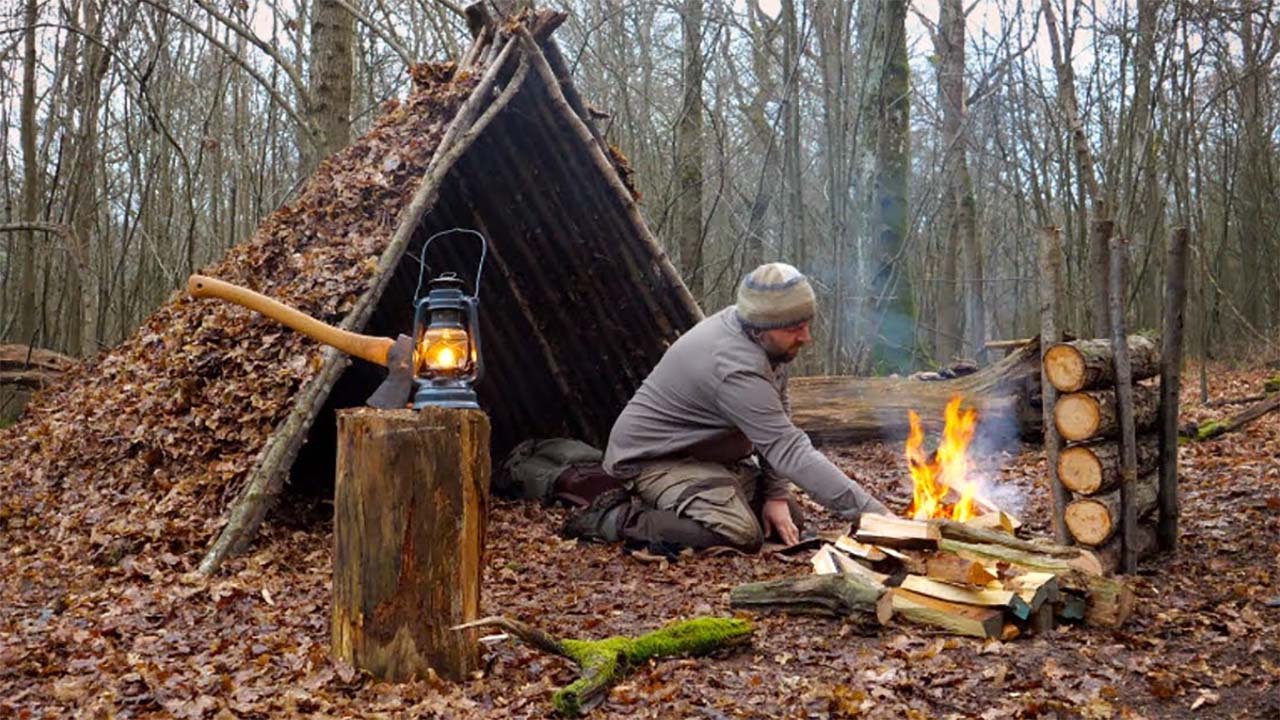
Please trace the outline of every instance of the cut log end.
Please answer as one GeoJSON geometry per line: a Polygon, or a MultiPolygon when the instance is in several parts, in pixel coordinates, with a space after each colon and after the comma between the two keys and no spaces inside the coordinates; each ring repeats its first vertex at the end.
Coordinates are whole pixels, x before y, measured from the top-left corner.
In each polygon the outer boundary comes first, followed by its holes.
{"type": "Polygon", "coordinates": [[[1098,491],[1103,481],[1103,467],[1096,455],[1088,447],[1078,446],[1062,449],[1058,459],[1058,472],[1061,483],[1074,492],[1087,495],[1098,491]]]}
{"type": "Polygon", "coordinates": [[[1058,391],[1067,393],[1079,391],[1086,385],[1086,364],[1084,356],[1077,348],[1069,344],[1057,344],[1047,349],[1044,356],[1044,363],[1046,375],[1050,382],[1058,391]]]}
{"type": "Polygon", "coordinates": [[[1058,398],[1055,413],[1055,424],[1062,439],[1070,441],[1079,441],[1088,439],[1097,434],[1100,423],[1101,412],[1098,403],[1092,396],[1085,394],[1073,394],[1058,398]]]}
{"type": "Polygon", "coordinates": [[[1069,503],[1065,511],[1065,519],[1073,535],[1078,542],[1088,545],[1100,545],[1110,538],[1114,530],[1111,514],[1105,504],[1097,500],[1086,498],[1069,503]]]}

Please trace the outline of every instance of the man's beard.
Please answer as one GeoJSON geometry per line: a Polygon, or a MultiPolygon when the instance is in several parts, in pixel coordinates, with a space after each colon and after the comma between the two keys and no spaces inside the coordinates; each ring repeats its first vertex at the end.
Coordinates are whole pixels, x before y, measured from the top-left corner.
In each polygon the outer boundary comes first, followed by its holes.
{"type": "Polygon", "coordinates": [[[765,347],[767,357],[772,365],[778,365],[788,363],[796,359],[803,345],[799,344],[794,346],[788,351],[779,351],[774,348],[769,347],[765,347]]]}

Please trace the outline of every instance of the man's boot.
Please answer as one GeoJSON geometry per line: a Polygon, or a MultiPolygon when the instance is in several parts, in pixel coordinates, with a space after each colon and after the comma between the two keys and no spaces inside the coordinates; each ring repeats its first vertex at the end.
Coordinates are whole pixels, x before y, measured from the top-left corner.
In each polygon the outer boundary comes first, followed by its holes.
{"type": "Polygon", "coordinates": [[[584,508],[567,519],[561,529],[561,535],[567,538],[612,543],[621,539],[620,527],[629,515],[632,499],[627,490],[619,488],[606,491],[598,495],[584,508]]]}

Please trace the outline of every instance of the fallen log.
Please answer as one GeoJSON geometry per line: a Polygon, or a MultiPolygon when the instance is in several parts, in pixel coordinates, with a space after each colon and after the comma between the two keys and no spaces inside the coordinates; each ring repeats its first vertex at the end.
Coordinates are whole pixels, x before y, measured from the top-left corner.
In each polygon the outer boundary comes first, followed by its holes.
{"type": "Polygon", "coordinates": [[[935,598],[899,588],[891,590],[893,613],[900,617],[914,623],[936,626],[955,633],[981,638],[1002,638],[1004,629],[1004,615],[1001,610],[967,605],[935,598]]]}
{"type": "Polygon", "coordinates": [[[956,395],[963,396],[966,404],[977,408],[983,428],[1007,427],[1011,438],[1018,434],[1028,438],[1042,434],[1043,423],[1039,415],[1039,345],[1033,341],[999,361],[973,374],[952,379],[927,382],[898,378],[831,376],[790,379],[788,387],[793,422],[819,444],[906,438],[909,428],[907,413],[911,409],[918,413],[927,432],[934,433],[941,431],[946,404],[956,395]]]}
{"type": "MultiPolygon", "coordinates": [[[[1120,430],[1120,419],[1115,390],[1088,390],[1058,397],[1054,415],[1055,425],[1064,440],[1075,442],[1099,438],[1118,437],[1120,430]]],[[[1138,384],[1133,386],[1135,432],[1142,433],[1154,429],[1158,416],[1159,388],[1138,384]]]]}
{"type": "MultiPolygon", "coordinates": [[[[1110,339],[1087,339],[1055,344],[1046,350],[1044,359],[1046,376],[1059,392],[1072,393],[1084,390],[1108,387],[1115,384],[1112,343],[1110,339]]],[[[1132,370],[1132,381],[1137,381],[1154,377],[1160,373],[1160,353],[1155,341],[1140,335],[1131,335],[1127,338],[1132,370]]]]}
{"type": "Polygon", "coordinates": [[[719,649],[749,643],[754,629],[750,621],[734,618],[703,617],[670,623],[657,630],[635,637],[618,636],[597,640],[561,639],[519,621],[495,616],[455,626],[455,631],[488,626],[499,627],[539,650],[570,659],[580,667],[581,676],[571,684],[557,691],[552,698],[553,705],[562,715],[575,716],[603,694],[630,669],[656,658],[704,655],[719,649]]]}
{"type": "Polygon", "coordinates": [[[1280,392],[1261,402],[1257,403],[1231,418],[1225,421],[1213,420],[1203,422],[1185,431],[1184,435],[1199,441],[1209,440],[1239,429],[1267,414],[1280,408],[1280,392]]]}
{"type": "Polygon", "coordinates": [[[60,374],[73,366],[77,361],[73,358],[56,352],[23,345],[8,344],[0,346],[0,385],[11,385],[33,390],[37,390],[53,382],[60,374]]]}
{"type": "MultiPolygon", "coordinates": [[[[1066,524],[1074,539],[1082,544],[1094,547],[1103,545],[1112,538],[1121,525],[1121,489],[1117,488],[1109,492],[1089,497],[1078,498],[1067,505],[1065,516],[1066,524]]],[[[1153,470],[1142,476],[1132,486],[1133,499],[1137,516],[1144,517],[1156,508],[1158,489],[1158,473],[1153,470]]]]}
{"type": "Polygon", "coordinates": [[[736,587],[730,592],[730,607],[760,611],[771,610],[803,614],[812,614],[850,618],[867,627],[878,626],[887,623],[892,613],[892,601],[884,586],[873,583],[860,576],[839,574],[810,575],[743,584],[736,587]]]}
{"type": "MultiPolygon", "coordinates": [[[[1119,443],[1109,440],[1082,445],[1076,445],[1063,449],[1059,455],[1058,466],[1059,479],[1066,488],[1081,495],[1089,495],[1108,492],[1118,487],[1121,479],[1121,449],[1119,443]]],[[[1143,476],[1157,469],[1160,459],[1159,435],[1150,434],[1137,439],[1138,474],[1143,476]]]]}
{"type": "MultiPolygon", "coordinates": [[[[1133,593],[1124,583],[1083,568],[1077,561],[1013,549],[997,545],[966,543],[943,538],[939,545],[939,549],[972,559],[983,561],[1001,561],[1027,572],[1044,572],[1058,575],[1060,588],[1078,591],[1087,595],[1086,622],[1105,627],[1118,627],[1128,618],[1133,608],[1133,593]]],[[[1101,566],[1101,562],[1089,552],[1092,560],[1088,565],[1101,566]]]]}

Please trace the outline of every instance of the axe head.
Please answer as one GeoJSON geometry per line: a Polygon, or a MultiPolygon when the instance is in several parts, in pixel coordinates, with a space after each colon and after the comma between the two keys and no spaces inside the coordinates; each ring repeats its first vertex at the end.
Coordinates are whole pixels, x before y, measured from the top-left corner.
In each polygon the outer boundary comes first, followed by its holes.
{"type": "Polygon", "coordinates": [[[366,405],[379,409],[405,409],[410,399],[413,388],[413,339],[401,333],[388,351],[387,358],[388,374],[383,382],[367,400],[366,405]]]}

